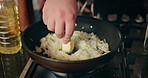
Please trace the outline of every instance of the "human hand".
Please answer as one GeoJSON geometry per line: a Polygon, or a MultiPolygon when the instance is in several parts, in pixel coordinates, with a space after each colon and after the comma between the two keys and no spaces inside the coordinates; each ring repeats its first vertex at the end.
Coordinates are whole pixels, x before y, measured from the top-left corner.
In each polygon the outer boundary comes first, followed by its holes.
{"type": "Polygon", "coordinates": [[[45,25],[47,25],[48,30],[53,31],[54,31],[57,37],[59,38],[63,38],[63,43],[65,43],[65,44],[69,42],[71,38],[72,34],[73,35],[75,24],[75,22],[77,14],[77,5],[76,0],[46,0],[46,1],[43,8],[43,20],[45,25]]]}

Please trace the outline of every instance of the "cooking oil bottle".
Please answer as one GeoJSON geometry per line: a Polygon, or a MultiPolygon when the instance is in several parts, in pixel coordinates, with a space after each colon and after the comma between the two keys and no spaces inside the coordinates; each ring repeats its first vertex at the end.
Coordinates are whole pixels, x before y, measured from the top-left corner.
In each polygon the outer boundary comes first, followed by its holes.
{"type": "Polygon", "coordinates": [[[15,1],[16,0],[0,0],[0,58],[2,63],[4,78],[18,78],[20,73],[23,68],[24,62],[24,58],[23,53],[24,52],[20,51],[22,46],[21,40],[21,36],[19,24],[18,10],[17,5],[15,1]]]}
{"type": "Polygon", "coordinates": [[[15,1],[9,0],[5,0],[7,1],[1,1],[0,6],[1,4],[0,9],[1,9],[0,14],[0,53],[7,54],[12,54],[16,53],[20,50],[22,45],[21,42],[20,31],[18,18],[18,14],[17,7],[15,1]]]}

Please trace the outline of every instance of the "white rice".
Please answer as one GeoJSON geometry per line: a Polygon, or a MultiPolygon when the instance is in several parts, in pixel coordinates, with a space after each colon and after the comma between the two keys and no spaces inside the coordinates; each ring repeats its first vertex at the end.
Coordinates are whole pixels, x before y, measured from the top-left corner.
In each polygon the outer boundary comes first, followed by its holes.
{"type": "Polygon", "coordinates": [[[63,40],[58,38],[54,35],[56,34],[50,34],[50,32],[47,36],[43,37],[40,41],[41,43],[40,47],[36,47],[36,52],[43,52],[43,54],[47,54],[49,57],[61,60],[68,60],[72,61],[81,60],[91,59],[94,58],[99,57],[106,54],[110,52],[109,50],[109,46],[106,42],[105,40],[101,40],[95,35],[93,33],[89,34],[85,32],[75,31],[71,39],[74,41],[75,49],[76,49],[78,50],[70,55],[65,52],[61,50],[62,41],[63,40]]]}

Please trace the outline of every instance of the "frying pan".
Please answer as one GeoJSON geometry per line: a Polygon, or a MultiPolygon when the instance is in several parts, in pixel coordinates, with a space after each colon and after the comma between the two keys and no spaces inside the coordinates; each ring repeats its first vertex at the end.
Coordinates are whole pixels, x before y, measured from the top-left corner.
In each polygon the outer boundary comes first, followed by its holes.
{"type": "Polygon", "coordinates": [[[103,66],[109,62],[113,57],[117,51],[117,50],[120,46],[122,40],[121,35],[121,34],[117,28],[111,24],[102,20],[97,19],[89,17],[86,17],[78,16],[76,20],[77,27],[76,25],[75,30],[82,31],[89,33],[93,32],[94,33],[101,39],[105,39],[107,43],[109,43],[110,48],[109,46],[111,52],[107,54],[97,58],[87,60],[73,61],[66,61],[54,59],[51,58],[46,55],[44,55],[41,53],[36,53],[35,50],[35,46],[40,45],[40,39],[45,36],[49,33],[53,33],[49,31],[48,31],[47,27],[44,25],[43,21],[40,21],[34,24],[33,24],[26,29],[23,33],[22,39],[23,43],[23,47],[24,49],[35,62],[47,68],[52,71],[67,73],[81,72],[85,72],[89,71],[94,70],[103,66]]]}

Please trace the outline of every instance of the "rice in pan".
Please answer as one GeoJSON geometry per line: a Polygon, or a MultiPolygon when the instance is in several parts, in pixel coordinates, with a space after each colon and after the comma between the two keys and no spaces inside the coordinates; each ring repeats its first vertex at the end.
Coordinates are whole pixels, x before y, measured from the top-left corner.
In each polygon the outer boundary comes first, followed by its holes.
{"type": "Polygon", "coordinates": [[[57,38],[54,34],[49,33],[47,36],[43,37],[40,41],[41,42],[40,47],[36,47],[36,52],[43,52],[43,54],[47,54],[49,57],[61,60],[68,60],[72,61],[81,60],[91,59],[94,58],[99,57],[106,54],[110,52],[109,50],[109,46],[107,42],[105,40],[101,40],[93,33],[88,34],[88,33],[80,31],[75,31],[71,39],[74,41],[74,50],[72,54],[67,54],[66,52],[62,51],[61,46],[62,48],[62,39],[57,38]]]}

